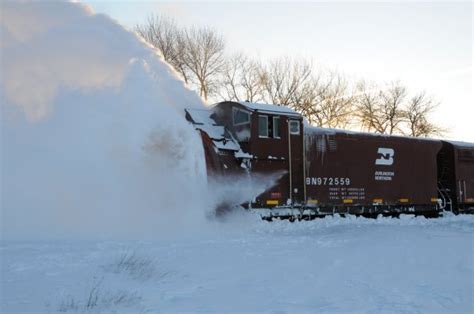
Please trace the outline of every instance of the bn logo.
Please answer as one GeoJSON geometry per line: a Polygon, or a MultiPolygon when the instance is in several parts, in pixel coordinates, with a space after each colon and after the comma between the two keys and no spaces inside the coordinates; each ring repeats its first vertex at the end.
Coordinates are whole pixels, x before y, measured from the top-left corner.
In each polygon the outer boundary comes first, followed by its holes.
{"type": "Polygon", "coordinates": [[[376,165],[392,165],[394,161],[394,150],[391,148],[378,148],[378,155],[379,157],[375,162],[376,165]]]}

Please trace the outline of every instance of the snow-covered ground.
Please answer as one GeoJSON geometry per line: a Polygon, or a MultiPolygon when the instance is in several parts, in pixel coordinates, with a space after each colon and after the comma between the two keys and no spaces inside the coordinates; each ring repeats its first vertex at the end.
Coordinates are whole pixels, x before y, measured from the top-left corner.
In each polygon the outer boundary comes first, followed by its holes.
{"type": "Polygon", "coordinates": [[[436,219],[415,218],[407,216],[400,219],[329,218],[299,223],[259,221],[253,217],[234,217],[224,222],[210,222],[203,230],[163,235],[149,241],[72,241],[4,242],[1,246],[2,263],[1,304],[2,312],[114,312],[152,313],[173,312],[212,312],[216,313],[241,312],[288,313],[303,312],[428,313],[473,313],[473,268],[474,216],[452,216],[436,219]]]}

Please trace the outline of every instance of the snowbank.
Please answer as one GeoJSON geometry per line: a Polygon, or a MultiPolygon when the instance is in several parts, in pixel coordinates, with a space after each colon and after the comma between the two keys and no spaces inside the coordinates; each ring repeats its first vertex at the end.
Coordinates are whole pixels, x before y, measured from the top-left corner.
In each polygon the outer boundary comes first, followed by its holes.
{"type": "Polygon", "coordinates": [[[43,242],[3,243],[0,248],[3,257],[2,282],[4,294],[0,301],[0,308],[7,312],[45,312],[90,313],[129,312],[172,313],[176,312],[211,313],[424,313],[473,313],[473,250],[474,216],[454,216],[432,219],[406,216],[401,219],[328,218],[299,223],[258,221],[248,215],[225,224],[214,224],[215,231],[195,237],[151,241],[61,242],[43,242]],[[86,307],[91,294],[98,297],[95,305],[86,307]]]}
{"type": "Polygon", "coordinates": [[[1,187],[2,235],[3,239],[82,235],[91,237],[134,234],[138,236],[153,235],[164,229],[183,229],[184,223],[203,219],[208,200],[205,196],[205,167],[200,138],[183,117],[184,107],[203,107],[201,99],[188,89],[156,52],[131,33],[106,16],[94,14],[89,7],[76,3],[38,2],[19,3],[7,2],[2,4],[0,24],[2,34],[0,95],[1,107],[1,187]]]}

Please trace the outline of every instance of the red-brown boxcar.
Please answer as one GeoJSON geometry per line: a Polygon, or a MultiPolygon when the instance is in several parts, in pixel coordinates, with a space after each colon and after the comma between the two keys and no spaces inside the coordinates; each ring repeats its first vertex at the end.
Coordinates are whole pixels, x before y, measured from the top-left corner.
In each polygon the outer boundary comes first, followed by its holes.
{"type": "Polygon", "coordinates": [[[266,179],[275,182],[271,187],[253,200],[253,206],[262,207],[271,207],[285,205],[304,205],[305,198],[304,189],[304,140],[303,119],[301,115],[288,107],[265,104],[245,102],[234,102],[228,101],[216,104],[211,110],[215,113],[211,116],[217,124],[224,125],[238,142],[243,151],[251,155],[250,162],[251,174],[256,175],[264,175],[266,179]]]}
{"type": "Polygon", "coordinates": [[[307,203],[319,207],[321,211],[346,211],[356,213],[372,213],[388,211],[399,211],[403,212],[420,211],[432,211],[437,210],[438,202],[437,179],[437,154],[441,147],[441,141],[391,136],[386,136],[306,127],[306,179],[307,203]]]}
{"type": "Polygon", "coordinates": [[[438,172],[440,189],[441,195],[452,208],[455,211],[474,211],[474,144],[468,143],[443,141],[443,145],[438,157],[438,172]]]}

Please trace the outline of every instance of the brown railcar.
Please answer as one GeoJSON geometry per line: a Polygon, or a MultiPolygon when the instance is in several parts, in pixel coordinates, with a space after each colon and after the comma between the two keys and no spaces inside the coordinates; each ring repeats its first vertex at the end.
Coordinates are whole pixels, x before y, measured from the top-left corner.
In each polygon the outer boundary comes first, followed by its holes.
{"type": "Polygon", "coordinates": [[[391,211],[395,209],[402,212],[437,211],[438,202],[437,179],[437,154],[441,147],[440,141],[431,140],[348,132],[318,128],[306,128],[306,152],[307,170],[306,177],[307,203],[319,207],[323,211],[344,211],[358,213],[391,211]]]}
{"type": "Polygon", "coordinates": [[[474,144],[459,142],[442,141],[443,145],[438,157],[438,171],[440,190],[441,195],[454,211],[474,211],[474,144]]]}
{"type": "Polygon", "coordinates": [[[238,142],[243,151],[251,155],[250,164],[252,174],[267,175],[268,180],[276,180],[275,184],[264,193],[255,198],[253,206],[264,207],[271,207],[285,205],[303,205],[305,200],[304,191],[304,185],[303,124],[303,119],[301,115],[286,107],[273,105],[244,102],[222,102],[215,105],[212,109],[214,113],[211,117],[215,120],[217,124],[224,125],[238,142]]]}

